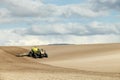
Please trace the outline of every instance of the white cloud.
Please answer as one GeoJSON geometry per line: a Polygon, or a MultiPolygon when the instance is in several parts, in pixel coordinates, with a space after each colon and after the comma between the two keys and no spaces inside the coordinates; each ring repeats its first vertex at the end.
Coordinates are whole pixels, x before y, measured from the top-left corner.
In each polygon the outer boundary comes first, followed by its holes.
{"type": "Polygon", "coordinates": [[[120,0],[89,0],[92,4],[94,10],[97,11],[111,10],[115,10],[113,11],[117,10],[115,11],[120,11],[120,0]]]}
{"type": "Polygon", "coordinates": [[[119,33],[120,35],[120,29],[118,24],[106,24],[95,22],[85,25],[76,23],[73,24],[71,23],[64,25],[66,24],[57,24],[46,26],[34,26],[28,29],[29,28],[25,29],[26,28],[19,30],[14,29],[8,30],[0,30],[0,34],[4,34],[5,35],[0,35],[1,40],[0,41],[0,45],[8,45],[6,46],[13,45],[35,45],[52,44],[60,43],[77,44],[85,44],[102,43],[115,43],[120,42],[120,38],[119,33]]]}
{"type": "Polygon", "coordinates": [[[18,34],[14,34],[12,31],[11,29],[11,31],[7,30],[4,30],[0,31],[0,33],[4,34],[4,36],[0,35],[1,39],[0,41],[0,45],[8,45],[6,46],[13,45],[11,46],[15,45],[13,46],[18,45],[16,46],[20,45],[24,46],[22,45],[41,45],[50,44],[54,44],[58,43],[57,44],[61,43],[76,44],[88,44],[103,43],[113,43],[117,42],[116,43],[120,41],[120,36],[118,35],[92,35],[82,36],[70,35],[66,35],[60,36],[60,35],[44,36],[38,35],[40,36],[32,35],[34,36],[29,35],[23,36],[18,34]]]}
{"type": "Polygon", "coordinates": [[[20,31],[21,30],[16,30],[13,32],[22,34],[27,35],[62,35],[60,36],[65,35],[74,35],[79,36],[94,35],[106,35],[110,34],[119,35],[120,33],[120,26],[119,28],[120,24],[118,23],[108,23],[96,22],[97,21],[90,23],[86,24],[74,23],[65,23],[67,24],[59,23],[54,24],[40,25],[33,25],[32,27],[28,28],[25,29],[20,31]],[[23,33],[20,33],[21,32],[23,33]]]}
{"type": "Polygon", "coordinates": [[[120,34],[120,26],[119,28],[120,24],[118,23],[105,23],[97,22],[93,22],[89,25],[91,28],[91,32],[93,32],[93,34],[104,34],[102,35],[107,34],[113,34],[117,35],[120,34]]]}
{"type": "Polygon", "coordinates": [[[31,27],[26,29],[20,30],[22,31],[18,30],[13,31],[17,33],[23,32],[20,34],[29,35],[82,35],[90,33],[87,31],[87,27],[81,24],[77,23],[69,23],[65,24],[61,23],[57,23],[55,24],[41,25],[34,25],[31,27]]]}
{"type": "Polygon", "coordinates": [[[2,5],[3,3],[5,7],[6,5],[5,9],[6,8],[11,11],[11,15],[14,16],[24,16],[22,17],[26,16],[24,17],[28,16],[31,16],[38,15],[39,7],[41,7],[42,3],[38,0],[33,0],[35,1],[31,0],[2,0],[0,1],[2,5]]]}
{"type": "Polygon", "coordinates": [[[61,43],[78,44],[85,44],[102,43],[115,43],[120,42],[120,35],[119,37],[120,31],[120,27],[119,29],[120,24],[112,24],[96,22],[97,21],[90,23],[85,25],[76,23],[62,24],[59,23],[59,24],[46,25],[46,26],[35,25],[30,28],[15,30],[14,29],[9,31],[0,31],[4,36],[1,35],[2,42],[1,43],[5,40],[7,42],[3,45],[34,45],[51,44],[61,43]]]}
{"type": "Polygon", "coordinates": [[[68,5],[66,8],[65,12],[64,13],[65,16],[69,17],[74,16],[81,17],[92,18],[100,16],[104,16],[108,15],[108,12],[106,11],[101,11],[97,12],[93,10],[92,9],[90,5],[68,5]]]}
{"type": "Polygon", "coordinates": [[[32,26],[22,29],[21,28],[17,30],[16,29],[8,30],[0,30],[0,34],[4,34],[5,35],[0,35],[1,41],[0,39],[0,44],[3,45],[30,45],[45,44],[52,43],[50,44],[57,43],[69,43],[73,44],[92,43],[96,43],[115,42],[119,42],[120,40],[120,36],[119,38],[120,32],[120,23],[108,23],[100,22],[94,21],[96,22],[90,22],[85,24],[81,24],[81,23],[77,21],[73,22],[72,21],[64,22],[65,19],[71,19],[75,20],[76,18],[79,19],[83,18],[85,19],[89,19],[89,20],[94,18],[94,19],[99,17],[108,15],[109,14],[109,10],[115,10],[119,11],[120,7],[120,5],[119,7],[120,1],[118,0],[91,0],[90,3],[80,4],[64,5],[60,6],[52,4],[45,4],[40,0],[0,0],[0,10],[0,24],[5,23],[3,24],[12,23],[21,23],[23,22],[28,24],[29,22],[32,26]],[[46,22],[51,22],[49,23],[46,22]]]}
{"type": "Polygon", "coordinates": [[[66,42],[73,44],[92,44],[105,43],[119,43],[120,41],[120,36],[118,35],[88,35],[86,36],[70,36],[68,41],[66,42]]]}
{"type": "Polygon", "coordinates": [[[52,20],[54,21],[59,19],[59,21],[61,17],[65,19],[68,18],[73,17],[73,18],[77,17],[82,18],[80,17],[87,18],[91,18],[95,17],[104,16],[108,15],[108,12],[106,11],[101,11],[97,12],[93,10],[92,10],[91,6],[87,5],[79,4],[67,5],[59,6],[52,4],[45,4],[40,0],[0,0],[0,4],[3,5],[1,9],[0,7],[0,11],[1,15],[0,16],[3,16],[4,18],[0,18],[0,23],[5,23],[6,20],[6,24],[7,23],[11,21],[12,22],[17,21],[15,22],[24,21],[29,22],[29,19],[33,20],[30,22],[35,21],[35,17],[37,20],[39,17],[40,22],[42,20],[46,21],[44,20],[50,19],[47,21],[52,20]],[[3,21],[1,20],[3,19],[3,21]]]}
{"type": "Polygon", "coordinates": [[[9,12],[6,8],[0,8],[0,18],[3,17],[8,17],[8,15],[6,15],[10,13],[9,12]]]}
{"type": "Polygon", "coordinates": [[[21,39],[17,40],[13,40],[13,39],[6,41],[8,42],[4,44],[7,45],[43,45],[48,44],[48,41],[42,40],[41,38],[33,36],[29,36],[25,37],[26,36],[21,36],[21,39]]]}
{"type": "Polygon", "coordinates": [[[33,36],[24,36],[17,34],[13,33],[13,29],[9,30],[0,30],[0,34],[4,34],[5,35],[0,35],[1,40],[0,41],[0,45],[8,45],[6,46],[13,45],[11,46],[16,45],[37,45],[48,44],[47,40],[43,40],[41,37],[33,36]]]}

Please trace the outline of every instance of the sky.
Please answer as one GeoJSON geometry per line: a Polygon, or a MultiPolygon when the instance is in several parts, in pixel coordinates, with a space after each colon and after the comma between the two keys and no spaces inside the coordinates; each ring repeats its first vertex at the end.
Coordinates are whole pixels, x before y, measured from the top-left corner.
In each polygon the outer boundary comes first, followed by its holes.
{"type": "Polygon", "coordinates": [[[23,45],[38,45],[57,44],[89,44],[110,43],[120,43],[120,0],[0,0],[0,46],[13,46],[18,45],[16,46],[23,45]]]}

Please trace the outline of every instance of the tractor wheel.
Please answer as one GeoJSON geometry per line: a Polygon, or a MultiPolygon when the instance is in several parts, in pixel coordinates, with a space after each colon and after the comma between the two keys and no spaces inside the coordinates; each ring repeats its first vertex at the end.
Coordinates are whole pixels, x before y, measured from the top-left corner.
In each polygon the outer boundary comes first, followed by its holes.
{"type": "Polygon", "coordinates": [[[38,55],[36,54],[34,54],[34,58],[38,58],[38,55]]]}
{"type": "Polygon", "coordinates": [[[29,52],[28,56],[31,57],[33,57],[33,53],[31,52],[29,52]]]}
{"type": "Polygon", "coordinates": [[[47,53],[44,53],[44,57],[48,58],[48,57],[47,53]]]}

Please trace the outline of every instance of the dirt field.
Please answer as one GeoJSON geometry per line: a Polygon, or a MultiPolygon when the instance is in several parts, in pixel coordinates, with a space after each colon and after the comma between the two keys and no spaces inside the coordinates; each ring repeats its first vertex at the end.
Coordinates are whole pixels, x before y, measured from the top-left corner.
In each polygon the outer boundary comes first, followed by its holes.
{"type": "Polygon", "coordinates": [[[50,58],[36,59],[28,57],[16,57],[15,55],[19,53],[22,53],[29,52],[29,51],[31,47],[21,46],[18,47],[14,46],[1,46],[0,49],[0,80],[120,80],[120,44],[97,44],[93,45],[53,45],[43,46],[39,46],[40,48],[44,48],[47,52],[50,58]]]}

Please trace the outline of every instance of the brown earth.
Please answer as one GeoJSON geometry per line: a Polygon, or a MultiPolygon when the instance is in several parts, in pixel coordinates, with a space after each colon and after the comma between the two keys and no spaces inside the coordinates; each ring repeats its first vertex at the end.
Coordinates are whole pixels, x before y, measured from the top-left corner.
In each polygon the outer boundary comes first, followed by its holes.
{"type": "Polygon", "coordinates": [[[47,52],[50,58],[36,59],[28,57],[16,57],[15,55],[19,53],[24,53],[29,52],[29,51],[31,47],[25,46],[1,46],[0,49],[0,80],[120,80],[120,52],[120,44],[96,44],[92,45],[53,45],[43,46],[39,46],[40,48],[44,48],[47,52]]]}

